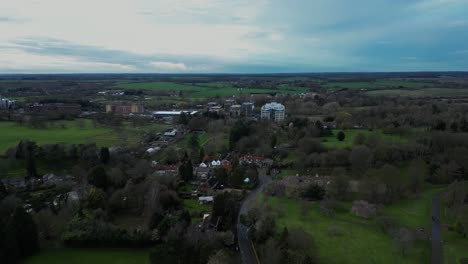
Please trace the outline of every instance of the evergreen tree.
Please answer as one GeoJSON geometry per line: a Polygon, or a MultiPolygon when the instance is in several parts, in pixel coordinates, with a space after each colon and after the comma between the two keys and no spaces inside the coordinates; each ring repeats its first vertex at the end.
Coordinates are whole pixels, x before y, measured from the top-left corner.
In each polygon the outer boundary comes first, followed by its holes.
{"type": "Polygon", "coordinates": [[[103,164],[107,164],[110,158],[110,155],[109,148],[105,147],[102,147],[100,150],[100,157],[101,161],[103,164]]]}
{"type": "Polygon", "coordinates": [[[20,254],[23,257],[32,255],[39,250],[38,235],[37,228],[35,223],[30,215],[21,207],[17,207],[14,213],[13,220],[16,231],[16,237],[20,254]]]}
{"type": "Polygon", "coordinates": [[[199,151],[199,161],[202,162],[204,161],[205,153],[204,149],[202,146],[199,151]]]}
{"type": "Polygon", "coordinates": [[[337,135],[337,138],[340,142],[344,140],[345,138],[345,133],[343,131],[339,131],[337,135]]]}

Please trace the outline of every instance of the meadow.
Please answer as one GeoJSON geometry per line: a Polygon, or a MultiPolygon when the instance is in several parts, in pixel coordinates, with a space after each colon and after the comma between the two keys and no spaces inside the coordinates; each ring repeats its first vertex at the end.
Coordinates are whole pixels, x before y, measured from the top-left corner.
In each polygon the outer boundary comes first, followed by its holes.
{"type": "Polygon", "coordinates": [[[358,134],[362,134],[366,137],[373,135],[376,135],[382,139],[390,142],[395,141],[406,141],[406,138],[398,135],[386,134],[381,130],[377,129],[377,130],[370,131],[366,129],[332,129],[332,135],[323,138],[323,143],[325,147],[330,148],[341,148],[352,147],[354,143],[355,138],[358,134]],[[343,141],[339,141],[336,136],[340,130],[345,133],[345,138],[343,141]]]}
{"type": "Polygon", "coordinates": [[[433,87],[434,85],[433,83],[421,82],[402,80],[378,80],[374,82],[368,81],[370,82],[330,82],[323,85],[325,88],[332,89],[339,89],[343,88],[356,89],[371,89],[390,88],[394,87],[403,88],[416,88],[433,87]]]}
{"type": "Polygon", "coordinates": [[[407,256],[402,256],[398,251],[392,238],[381,231],[375,221],[361,218],[349,214],[350,205],[345,204],[341,210],[337,210],[335,217],[331,218],[323,215],[320,211],[319,207],[319,203],[294,200],[285,198],[269,197],[263,201],[268,205],[277,213],[277,224],[278,232],[286,226],[288,229],[297,228],[311,235],[317,248],[320,263],[347,263],[351,264],[366,263],[428,263],[430,254],[430,250],[429,243],[418,243],[407,256]],[[332,230],[338,230],[339,235],[331,235],[332,230]]]}
{"type": "Polygon", "coordinates": [[[149,262],[148,250],[138,249],[127,249],[123,248],[113,249],[90,249],[64,248],[59,249],[44,249],[38,254],[28,258],[21,263],[24,264],[61,264],[65,263],[70,264],[101,264],[105,263],[120,264],[148,264],[149,262]]]}
{"type": "MultiPolygon", "coordinates": [[[[327,217],[320,213],[319,204],[315,202],[309,202],[277,197],[268,197],[264,195],[259,198],[258,202],[270,206],[277,215],[278,233],[285,225],[289,228],[297,227],[309,233],[313,238],[318,249],[320,261],[324,263],[428,263],[430,256],[430,243],[421,241],[416,243],[408,256],[402,256],[398,251],[394,240],[388,235],[383,233],[374,220],[366,220],[349,214],[351,203],[343,203],[334,218],[327,217]],[[342,231],[342,236],[333,236],[329,234],[329,229],[337,229],[342,231]]],[[[423,227],[431,231],[431,204],[433,196],[445,188],[441,186],[426,184],[423,192],[406,200],[398,202],[384,208],[381,213],[396,219],[399,225],[410,228],[419,228],[423,227]]],[[[459,258],[468,257],[467,242],[460,235],[453,232],[444,231],[444,255],[445,263],[458,263],[459,258]]]]}
{"type": "Polygon", "coordinates": [[[468,96],[468,89],[464,89],[442,88],[427,88],[423,89],[387,89],[371,91],[366,92],[367,95],[374,96],[395,96],[416,97],[441,97],[464,96],[468,96]]]}
{"type": "Polygon", "coordinates": [[[26,126],[21,126],[14,122],[0,122],[0,129],[1,133],[0,142],[0,152],[5,152],[8,148],[16,146],[20,140],[27,139],[35,141],[38,145],[60,143],[72,144],[91,143],[95,143],[99,146],[105,146],[122,145],[123,142],[125,145],[137,143],[140,138],[140,133],[147,130],[158,132],[168,127],[164,125],[152,124],[139,127],[131,127],[129,123],[124,123],[123,128],[117,130],[108,127],[94,126],[92,120],[82,119],[83,120],[65,121],[54,121],[46,128],[33,128],[26,126]]]}
{"type": "Polygon", "coordinates": [[[160,90],[177,91],[175,90],[182,91],[196,91],[202,89],[202,88],[196,86],[176,83],[170,82],[147,82],[145,83],[122,83],[117,85],[116,87],[118,88],[131,89],[152,90],[160,90]]]}
{"type": "Polygon", "coordinates": [[[280,93],[287,94],[308,92],[307,88],[287,86],[281,86],[276,89],[268,89],[240,88],[234,88],[230,82],[217,82],[197,83],[193,85],[168,82],[149,82],[147,83],[130,83],[118,84],[115,88],[134,89],[152,90],[169,91],[184,91],[188,93],[190,98],[204,98],[220,96],[230,96],[244,94],[263,94],[280,93]]]}

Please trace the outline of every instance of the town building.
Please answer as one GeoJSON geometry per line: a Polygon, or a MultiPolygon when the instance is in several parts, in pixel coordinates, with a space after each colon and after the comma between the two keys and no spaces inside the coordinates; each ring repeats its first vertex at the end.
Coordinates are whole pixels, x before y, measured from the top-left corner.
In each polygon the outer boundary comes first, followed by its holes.
{"type": "Polygon", "coordinates": [[[233,99],[226,99],[224,103],[224,108],[226,112],[229,112],[231,107],[231,106],[236,104],[236,101],[233,99]]]}
{"type": "Polygon", "coordinates": [[[0,94],[0,109],[9,109],[13,107],[15,105],[16,101],[5,98],[3,98],[0,94]]]}
{"type": "Polygon", "coordinates": [[[241,105],[233,105],[231,106],[230,107],[229,112],[231,117],[240,117],[241,113],[241,105]]]}
{"type": "Polygon", "coordinates": [[[273,102],[272,103],[268,103],[262,106],[261,111],[261,119],[264,120],[268,120],[276,122],[280,122],[284,121],[285,117],[285,106],[279,103],[273,102]]]}
{"type": "Polygon", "coordinates": [[[143,113],[144,109],[143,105],[134,103],[129,104],[125,103],[113,103],[111,104],[107,104],[106,107],[106,113],[129,114],[132,113],[143,113]]]}
{"type": "Polygon", "coordinates": [[[198,111],[180,110],[182,111],[156,111],[152,113],[153,118],[163,120],[173,121],[178,119],[180,116],[180,115],[184,114],[189,116],[193,116],[199,113],[198,111]]]}
{"type": "Polygon", "coordinates": [[[42,104],[34,103],[36,104],[31,104],[25,107],[25,111],[40,114],[59,114],[76,116],[80,114],[81,114],[81,105],[79,104],[72,104],[56,103],[42,104]]]}
{"type": "Polygon", "coordinates": [[[254,114],[254,103],[248,102],[244,102],[242,105],[242,115],[244,115],[246,117],[252,117],[254,114]]]}

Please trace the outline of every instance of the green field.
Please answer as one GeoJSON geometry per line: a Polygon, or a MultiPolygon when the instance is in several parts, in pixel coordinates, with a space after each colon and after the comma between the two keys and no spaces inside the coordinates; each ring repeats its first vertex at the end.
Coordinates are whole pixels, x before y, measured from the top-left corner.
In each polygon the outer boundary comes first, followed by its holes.
{"type": "Polygon", "coordinates": [[[349,264],[372,263],[429,263],[430,251],[429,243],[422,242],[415,245],[415,246],[407,256],[402,256],[398,251],[392,238],[381,231],[373,220],[367,220],[350,215],[349,212],[350,205],[345,205],[344,209],[338,212],[334,218],[327,217],[320,213],[319,207],[318,203],[293,200],[285,198],[270,197],[265,200],[277,214],[277,225],[279,231],[286,225],[289,229],[294,228],[299,228],[312,236],[318,249],[319,263],[345,263],[349,264]],[[329,233],[330,228],[341,230],[341,235],[335,237],[329,233]]]}
{"type": "Polygon", "coordinates": [[[404,141],[408,139],[397,135],[386,134],[381,131],[383,130],[376,130],[370,131],[366,129],[342,129],[344,130],[336,129],[332,129],[333,135],[329,136],[323,138],[323,143],[325,147],[330,148],[342,148],[349,147],[353,146],[355,137],[360,133],[364,134],[367,137],[371,135],[378,135],[382,139],[389,141],[404,141]],[[340,130],[345,133],[345,138],[343,141],[339,141],[336,136],[340,130]]]}
{"type": "Polygon", "coordinates": [[[431,215],[431,209],[432,197],[437,193],[443,190],[443,187],[432,186],[428,185],[425,191],[419,194],[415,197],[408,200],[401,201],[396,203],[391,206],[385,208],[383,212],[386,216],[387,215],[394,217],[398,219],[400,224],[407,227],[414,228],[418,228],[422,227],[429,228],[431,224],[431,220],[429,216],[431,215]]]}
{"type": "Polygon", "coordinates": [[[425,89],[411,89],[413,90],[405,89],[389,89],[370,91],[366,92],[367,95],[374,96],[396,96],[419,97],[440,97],[463,96],[468,96],[468,89],[464,89],[442,88],[427,88],[425,89]]]}
{"type": "Polygon", "coordinates": [[[149,262],[148,251],[139,249],[126,249],[122,248],[114,249],[79,249],[65,248],[63,249],[57,249],[43,250],[36,255],[29,258],[22,262],[22,264],[65,264],[63,263],[72,264],[105,264],[109,263],[116,264],[148,264],[149,262]]]}
{"type": "Polygon", "coordinates": [[[119,88],[130,89],[152,90],[158,90],[179,91],[195,91],[203,89],[203,88],[196,86],[176,83],[170,82],[148,82],[146,83],[129,83],[119,84],[115,87],[119,88]]]}
{"type": "Polygon", "coordinates": [[[84,119],[81,121],[58,121],[52,122],[48,128],[40,129],[32,128],[25,126],[20,126],[16,123],[12,122],[0,122],[0,152],[4,152],[10,147],[16,146],[21,139],[28,139],[34,141],[39,145],[45,144],[62,143],[72,144],[89,143],[95,143],[99,146],[107,146],[127,144],[132,144],[137,142],[140,137],[139,133],[146,130],[158,132],[168,126],[154,124],[133,128],[128,124],[124,124],[124,127],[118,130],[105,127],[94,127],[92,120],[84,119]],[[82,122],[82,127],[78,124],[82,122]]]}
{"type": "Polygon", "coordinates": [[[411,81],[401,80],[379,80],[374,82],[371,81],[367,82],[330,82],[324,85],[325,88],[332,89],[350,88],[351,89],[370,89],[389,88],[393,87],[414,88],[433,87],[435,85],[431,83],[411,81]]]}
{"type": "Polygon", "coordinates": [[[185,91],[189,93],[191,98],[203,98],[221,96],[230,96],[242,94],[264,94],[277,93],[290,94],[307,92],[308,88],[285,86],[281,86],[276,89],[258,89],[244,88],[242,89],[234,88],[231,83],[225,82],[218,82],[198,83],[194,85],[174,83],[170,82],[150,82],[146,83],[122,83],[115,86],[116,88],[151,90],[172,91],[185,91]]]}

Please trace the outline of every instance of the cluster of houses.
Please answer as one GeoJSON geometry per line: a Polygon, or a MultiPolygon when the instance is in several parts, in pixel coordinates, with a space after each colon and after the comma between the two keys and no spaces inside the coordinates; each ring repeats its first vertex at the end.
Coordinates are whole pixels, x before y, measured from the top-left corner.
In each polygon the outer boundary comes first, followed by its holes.
{"type": "Polygon", "coordinates": [[[240,104],[234,99],[226,99],[222,105],[215,102],[207,102],[207,111],[210,112],[220,114],[234,118],[242,117],[251,118],[255,116],[255,112],[254,111],[255,107],[254,103],[250,102],[244,102],[240,104]]]}
{"type": "Polygon", "coordinates": [[[0,94],[0,110],[3,109],[10,109],[14,106],[16,102],[15,100],[11,100],[7,98],[3,98],[0,94]]]}

